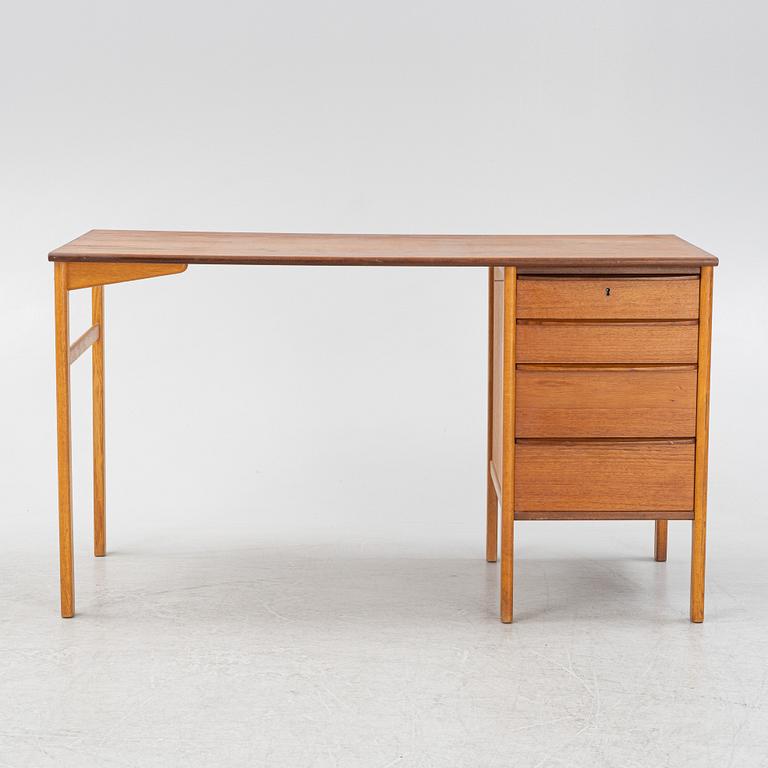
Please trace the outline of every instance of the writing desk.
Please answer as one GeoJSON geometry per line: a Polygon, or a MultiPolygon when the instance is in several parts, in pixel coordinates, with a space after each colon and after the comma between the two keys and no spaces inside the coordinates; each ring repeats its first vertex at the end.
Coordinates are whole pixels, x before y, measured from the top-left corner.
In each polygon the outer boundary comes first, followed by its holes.
{"type": "Polygon", "coordinates": [[[513,529],[515,520],[655,520],[655,560],[666,561],[668,519],[692,521],[690,619],[703,621],[710,350],[714,256],[673,235],[611,236],[359,235],[166,232],[93,230],[48,254],[54,266],[61,614],[74,616],[70,411],[70,364],[92,346],[94,506],[94,555],[105,555],[104,285],[183,272],[190,264],[483,267],[488,270],[488,372],[487,561],[496,562],[499,502],[501,507],[500,620],[511,623],[513,604],[513,529]],[[92,288],[92,326],[70,344],[68,291],[92,288]]]}

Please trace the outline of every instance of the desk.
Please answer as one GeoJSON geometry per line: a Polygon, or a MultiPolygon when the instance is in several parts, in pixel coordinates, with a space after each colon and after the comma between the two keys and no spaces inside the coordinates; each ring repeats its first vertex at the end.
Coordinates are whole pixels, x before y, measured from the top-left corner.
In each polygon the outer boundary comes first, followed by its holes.
{"type": "Polygon", "coordinates": [[[690,619],[703,622],[710,353],[714,256],[672,235],[607,236],[351,235],[125,231],[93,230],[48,254],[54,268],[61,615],[74,616],[70,411],[70,366],[87,348],[92,348],[94,508],[94,555],[105,555],[104,285],[179,273],[192,264],[482,267],[488,271],[488,437],[486,533],[486,560],[497,561],[499,510],[501,506],[500,616],[505,624],[513,620],[513,536],[515,520],[654,520],[655,561],[666,561],[668,519],[692,521],[690,619]],[[71,344],[69,330],[69,291],[92,288],[92,326],[71,344]]]}

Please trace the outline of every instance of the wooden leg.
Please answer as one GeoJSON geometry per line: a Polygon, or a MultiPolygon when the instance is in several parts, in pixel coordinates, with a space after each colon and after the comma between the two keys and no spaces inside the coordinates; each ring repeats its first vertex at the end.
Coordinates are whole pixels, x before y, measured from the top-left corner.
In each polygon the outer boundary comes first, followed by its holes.
{"type": "Polygon", "coordinates": [[[105,419],[104,390],[104,319],[103,286],[92,287],[92,324],[99,327],[98,339],[92,347],[93,449],[94,555],[100,557],[105,555],[106,547],[105,496],[105,419]]]}
{"type": "Polygon", "coordinates": [[[704,615],[705,560],[706,544],[706,523],[699,523],[694,519],[692,529],[691,589],[690,602],[690,620],[694,623],[703,623],[704,615]]]}
{"type": "Polygon", "coordinates": [[[654,556],[656,561],[663,562],[667,560],[668,520],[655,520],[655,539],[654,556]]]}
{"type": "Polygon", "coordinates": [[[498,499],[490,472],[493,444],[493,376],[494,354],[493,332],[494,318],[494,267],[489,267],[488,272],[488,363],[487,426],[487,456],[486,465],[487,501],[486,558],[488,562],[496,562],[498,554],[498,499]]]}
{"type": "Polygon", "coordinates": [[[55,319],[55,355],[56,379],[58,481],[59,543],[61,610],[62,617],[69,618],[74,615],[74,584],[73,561],[72,524],[71,441],[70,426],[70,376],[69,353],[69,303],[67,283],[67,264],[55,263],[54,269],[55,319]]]}
{"type": "Polygon", "coordinates": [[[698,361],[694,492],[694,516],[692,527],[691,585],[690,602],[690,620],[695,623],[703,622],[704,614],[705,559],[706,539],[708,434],[709,410],[709,383],[711,339],[712,291],[713,267],[701,267],[700,283],[698,361]]]}
{"type": "Polygon", "coordinates": [[[131,264],[54,262],[56,391],[57,405],[58,503],[59,513],[61,612],[63,617],[68,618],[74,616],[74,584],[73,569],[70,392],[70,365],[92,345],[93,445],[94,551],[95,556],[103,556],[106,550],[105,515],[105,416],[104,393],[104,310],[103,285],[178,273],[186,270],[187,264],[131,264]],[[69,341],[69,291],[83,288],[92,288],[92,326],[70,346],[69,341]]]}
{"type": "Polygon", "coordinates": [[[488,469],[487,474],[487,524],[486,547],[486,560],[490,563],[496,563],[498,555],[498,500],[495,488],[491,479],[490,472],[488,469]]]}
{"type": "Polygon", "coordinates": [[[514,517],[514,472],[515,450],[515,344],[516,322],[516,267],[505,267],[504,272],[503,367],[503,415],[502,482],[501,573],[500,606],[501,622],[510,623],[513,617],[514,517]]]}

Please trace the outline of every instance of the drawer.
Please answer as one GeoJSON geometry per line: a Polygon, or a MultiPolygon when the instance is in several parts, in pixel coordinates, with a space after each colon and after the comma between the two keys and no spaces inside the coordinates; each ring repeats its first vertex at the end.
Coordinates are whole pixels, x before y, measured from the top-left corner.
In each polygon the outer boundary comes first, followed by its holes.
{"type": "Polygon", "coordinates": [[[699,295],[699,279],[695,277],[645,277],[623,278],[610,277],[566,278],[531,277],[521,276],[517,284],[517,317],[539,319],[615,319],[638,320],[652,319],[665,320],[698,318],[699,295]]]}
{"type": "Polygon", "coordinates": [[[516,436],[523,438],[694,437],[695,433],[697,371],[695,366],[605,369],[519,366],[516,376],[516,436]]]}
{"type": "Polygon", "coordinates": [[[515,481],[515,517],[521,519],[567,519],[570,513],[574,516],[588,514],[596,519],[613,519],[633,518],[692,519],[694,478],[694,440],[681,441],[552,442],[522,441],[516,444],[515,481]]]}
{"type": "Polygon", "coordinates": [[[525,363],[697,363],[698,325],[697,321],[596,323],[585,322],[577,323],[537,321],[524,321],[517,325],[517,362],[525,363]]]}

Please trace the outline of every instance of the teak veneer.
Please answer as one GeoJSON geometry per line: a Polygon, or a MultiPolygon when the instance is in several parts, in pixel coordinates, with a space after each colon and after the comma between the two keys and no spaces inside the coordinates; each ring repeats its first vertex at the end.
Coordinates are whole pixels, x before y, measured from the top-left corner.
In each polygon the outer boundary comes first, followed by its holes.
{"type": "Polygon", "coordinates": [[[106,553],[104,375],[104,285],[180,273],[190,264],[483,267],[488,273],[488,376],[486,560],[497,561],[501,508],[500,612],[503,623],[513,619],[514,529],[515,520],[654,520],[654,559],[667,560],[668,519],[692,521],[690,621],[703,621],[704,593],[710,350],[714,256],[673,235],[384,235],[173,232],[92,230],[48,254],[54,265],[54,289],[61,615],[74,616],[70,399],[70,367],[88,348],[92,348],[94,528],[94,555],[106,553]],[[92,325],[72,344],[69,331],[69,291],[92,288],[92,325]]]}
{"type": "Polygon", "coordinates": [[[517,370],[516,433],[517,438],[530,438],[691,437],[695,436],[697,374],[695,366],[604,367],[598,368],[537,366],[519,365],[517,370]]]}
{"type": "Polygon", "coordinates": [[[164,263],[200,264],[393,266],[471,266],[576,267],[645,268],[652,267],[697,269],[703,265],[716,265],[717,258],[673,235],[561,235],[557,236],[491,235],[400,235],[240,233],[92,230],[51,252],[50,260],[63,262],[164,263]]]}

